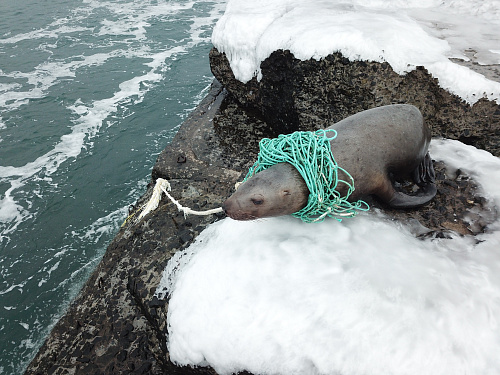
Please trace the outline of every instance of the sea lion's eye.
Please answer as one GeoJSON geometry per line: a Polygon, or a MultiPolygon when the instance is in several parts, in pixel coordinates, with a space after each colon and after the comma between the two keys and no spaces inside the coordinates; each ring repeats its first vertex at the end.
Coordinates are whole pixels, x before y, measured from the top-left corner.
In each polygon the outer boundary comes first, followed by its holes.
{"type": "Polygon", "coordinates": [[[255,205],[259,205],[263,204],[263,200],[262,199],[252,198],[251,199],[252,203],[255,205]]]}

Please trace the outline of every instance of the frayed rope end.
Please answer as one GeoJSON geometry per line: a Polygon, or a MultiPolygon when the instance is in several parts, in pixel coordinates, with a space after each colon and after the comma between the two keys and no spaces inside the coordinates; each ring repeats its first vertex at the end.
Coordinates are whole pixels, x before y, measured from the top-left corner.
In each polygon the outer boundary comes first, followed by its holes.
{"type": "Polygon", "coordinates": [[[154,187],[152,195],[150,199],[144,207],[141,213],[138,218],[138,221],[145,217],[149,213],[157,208],[161,199],[162,191],[171,191],[171,187],[170,183],[166,180],[162,178],[158,178],[154,187]]]}
{"type": "MultiPolygon", "coordinates": [[[[175,204],[179,211],[183,212],[185,217],[190,214],[195,215],[208,215],[223,212],[222,207],[205,211],[197,211],[193,210],[188,207],[184,207],[175,199],[168,193],[171,191],[171,187],[170,183],[166,180],[162,178],[158,178],[156,181],[155,187],[153,188],[153,192],[149,201],[142,207],[142,211],[138,217],[138,221],[145,217],[149,213],[157,208],[161,199],[162,192],[175,204]]],[[[122,225],[122,226],[126,224],[129,219],[137,213],[135,212],[129,216],[122,225]]]]}

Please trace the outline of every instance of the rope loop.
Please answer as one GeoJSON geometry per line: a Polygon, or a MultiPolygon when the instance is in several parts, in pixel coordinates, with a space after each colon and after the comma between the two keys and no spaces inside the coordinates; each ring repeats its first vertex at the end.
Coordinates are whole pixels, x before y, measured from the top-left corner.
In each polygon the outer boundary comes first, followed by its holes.
{"type": "Polygon", "coordinates": [[[292,164],[299,172],[304,179],[310,192],[307,205],[299,211],[291,215],[307,223],[322,222],[327,216],[332,217],[340,221],[346,217],[353,217],[360,211],[369,211],[369,206],[365,201],[348,202],[348,198],[355,190],[353,177],[344,169],[338,166],[333,156],[329,142],[337,137],[337,132],[333,129],[321,129],[313,132],[298,131],[288,135],[281,135],[273,139],[265,138],[260,141],[258,158],[245,177],[244,182],[257,173],[279,163],[286,162],[292,164]],[[342,197],[338,190],[339,185],[347,185],[347,193],[342,197]]]}

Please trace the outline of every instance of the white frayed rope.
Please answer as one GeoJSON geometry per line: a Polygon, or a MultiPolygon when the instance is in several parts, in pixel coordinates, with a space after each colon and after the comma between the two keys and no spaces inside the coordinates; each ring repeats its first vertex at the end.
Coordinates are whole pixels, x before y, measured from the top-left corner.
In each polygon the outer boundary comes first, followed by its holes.
{"type": "Polygon", "coordinates": [[[204,211],[197,211],[190,209],[192,208],[182,206],[178,201],[169,194],[169,191],[171,191],[171,187],[170,183],[166,180],[162,178],[158,178],[154,187],[152,195],[149,201],[147,202],[138,218],[139,221],[149,213],[157,208],[159,204],[161,197],[162,192],[175,204],[179,211],[183,212],[185,217],[188,215],[208,215],[223,212],[222,207],[204,211]]]}

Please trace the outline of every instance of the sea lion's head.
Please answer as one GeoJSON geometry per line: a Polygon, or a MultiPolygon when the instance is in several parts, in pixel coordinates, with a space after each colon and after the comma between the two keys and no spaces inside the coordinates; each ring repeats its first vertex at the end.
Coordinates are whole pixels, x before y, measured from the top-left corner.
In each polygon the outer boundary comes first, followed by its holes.
{"type": "Polygon", "coordinates": [[[309,191],[304,180],[295,167],[288,163],[279,163],[254,175],[239,187],[233,195],[224,202],[223,209],[228,216],[235,220],[251,220],[261,218],[286,215],[294,213],[305,207],[308,201],[309,191]]]}

